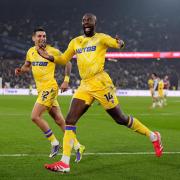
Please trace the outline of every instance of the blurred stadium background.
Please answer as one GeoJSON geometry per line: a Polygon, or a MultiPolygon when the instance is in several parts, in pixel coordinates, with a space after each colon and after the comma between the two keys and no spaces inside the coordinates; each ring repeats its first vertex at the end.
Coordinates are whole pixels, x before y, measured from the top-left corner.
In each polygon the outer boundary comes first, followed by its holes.
{"type": "MultiPolygon", "coordinates": [[[[86,12],[92,12],[96,14],[98,19],[97,31],[107,33],[114,37],[117,33],[126,43],[126,47],[122,52],[160,52],[179,51],[180,43],[178,38],[180,25],[180,18],[177,14],[179,9],[179,0],[174,0],[170,1],[166,0],[162,0],[147,2],[141,0],[137,2],[125,1],[113,1],[113,3],[106,0],[102,1],[92,1],[92,2],[77,0],[72,2],[66,1],[53,0],[53,2],[49,1],[34,0],[30,1],[16,0],[18,1],[5,0],[1,0],[0,25],[0,55],[1,63],[0,70],[2,78],[2,86],[9,83],[10,88],[28,88],[30,84],[34,85],[31,74],[28,74],[23,77],[14,77],[14,68],[22,64],[25,57],[26,52],[32,45],[31,37],[33,29],[38,26],[42,26],[47,30],[48,42],[58,48],[63,52],[72,38],[82,33],[81,22],[82,15],[86,12]]],[[[107,62],[106,67],[117,87],[123,89],[148,89],[147,81],[149,76],[153,71],[162,76],[169,74],[171,82],[171,87],[177,89],[180,85],[179,81],[180,77],[180,61],[176,59],[162,59],[159,61],[156,58],[152,59],[120,59],[116,62],[107,62]]],[[[71,81],[71,87],[76,87],[79,82],[79,76],[75,65],[73,67],[71,81]]],[[[56,75],[58,82],[62,82],[61,68],[57,68],[56,75]]],[[[109,51],[117,51],[112,49],[109,51]]],[[[73,59],[73,64],[76,64],[73,59]]]]}
{"type": "MultiPolygon", "coordinates": [[[[26,52],[32,45],[31,36],[35,27],[42,26],[46,29],[49,43],[58,48],[63,52],[72,38],[82,33],[81,22],[82,15],[87,12],[91,12],[97,15],[98,20],[97,31],[106,33],[112,36],[118,35],[126,42],[126,48],[122,51],[127,53],[131,52],[180,52],[180,42],[179,38],[180,20],[180,0],[153,0],[149,1],[141,0],[93,0],[89,1],[85,0],[76,0],[72,1],[58,0],[54,0],[50,1],[46,0],[0,0],[0,79],[1,88],[29,88],[29,85],[35,86],[34,82],[30,73],[23,76],[15,77],[13,70],[23,64],[26,52]]],[[[84,158],[84,163],[77,166],[72,165],[74,170],[69,176],[61,176],[47,172],[43,168],[43,164],[49,161],[47,156],[49,147],[41,133],[31,122],[30,117],[31,110],[35,101],[36,97],[32,96],[0,96],[0,130],[1,134],[0,143],[0,179],[4,180],[7,179],[77,179],[135,179],[139,180],[150,179],[180,179],[179,163],[180,165],[179,150],[180,145],[178,137],[180,137],[179,108],[180,97],[169,98],[168,106],[162,109],[150,110],[148,108],[151,103],[150,97],[144,98],[130,97],[126,98],[122,97],[120,101],[124,108],[125,112],[134,114],[143,119],[143,122],[152,128],[160,130],[165,140],[165,151],[170,153],[165,154],[163,158],[159,160],[155,159],[153,155],[107,156],[88,156],[84,158]],[[28,154],[26,157],[21,154],[28,154]]],[[[117,88],[122,90],[148,90],[148,86],[147,82],[150,74],[155,71],[161,78],[165,75],[169,75],[171,84],[170,90],[180,90],[180,57],[179,53],[175,59],[171,53],[164,57],[152,58],[107,58],[105,69],[111,76],[117,88]]],[[[122,128],[118,131],[118,127],[112,123],[110,119],[96,103],[90,112],[82,118],[86,120],[79,123],[79,138],[87,147],[87,152],[150,152],[152,147],[143,137],[137,136],[122,128]],[[97,133],[99,133],[98,128],[102,128],[102,135],[97,133]],[[87,127],[92,134],[87,133],[87,127]]],[[[76,59],[72,60],[73,66],[70,84],[70,88],[76,88],[79,83],[79,76],[76,65],[76,59]]],[[[60,101],[64,115],[66,115],[70,101],[70,97],[63,97],[60,101]]],[[[64,70],[61,66],[56,68],[56,77],[59,84],[62,82],[63,78],[62,74],[64,70]]],[[[59,131],[55,126],[48,116],[46,117],[58,135],[59,131]]],[[[109,52],[116,52],[116,49],[110,49],[109,52]]]]}

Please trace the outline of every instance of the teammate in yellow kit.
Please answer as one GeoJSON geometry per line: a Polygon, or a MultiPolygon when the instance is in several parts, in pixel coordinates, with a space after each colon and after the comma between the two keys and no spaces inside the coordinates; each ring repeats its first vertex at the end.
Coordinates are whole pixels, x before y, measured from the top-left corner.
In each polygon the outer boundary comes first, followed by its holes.
{"type": "Polygon", "coordinates": [[[152,98],[153,96],[153,83],[154,85],[153,80],[151,77],[148,81],[148,85],[150,92],[152,98]]]}
{"type": "Polygon", "coordinates": [[[164,83],[162,79],[159,79],[158,86],[158,93],[159,97],[160,107],[164,106],[163,105],[164,97],[164,91],[163,93],[164,89],[164,83]]]}
{"type": "Polygon", "coordinates": [[[135,117],[129,116],[123,113],[119,106],[119,103],[115,93],[115,88],[110,77],[104,70],[105,56],[106,52],[109,47],[116,48],[124,48],[124,42],[117,37],[115,39],[108,35],[101,33],[95,33],[96,20],[96,16],[92,14],[85,14],[82,19],[82,24],[84,32],[84,35],[78,37],[71,40],[67,49],[64,54],[57,56],[52,56],[47,53],[45,49],[41,48],[38,49],[39,54],[50,61],[54,61],[58,63],[67,63],[75,54],[77,58],[77,63],[79,71],[81,78],[81,83],[79,87],[75,93],[72,100],[70,109],[68,114],[66,118],[66,125],[64,137],[63,142],[63,155],[61,161],[51,164],[46,164],[45,167],[46,168],[53,171],[68,172],[70,171],[70,165],[69,165],[72,147],[72,143],[76,137],[76,124],[79,119],[87,110],[95,99],[99,101],[101,105],[105,108],[106,112],[119,124],[130,128],[134,131],[147,136],[153,143],[156,154],[159,158],[162,154],[163,148],[161,144],[161,138],[159,133],[151,131],[138,120],[135,117]]]}
{"type": "Polygon", "coordinates": [[[150,93],[152,99],[152,103],[153,105],[154,97],[153,94],[154,96],[153,92],[153,88],[154,82],[151,76],[148,81],[148,85],[150,93]]]}
{"type": "MultiPolygon", "coordinates": [[[[57,100],[58,92],[58,85],[54,77],[55,63],[47,60],[40,56],[37,51],[38,47],[43,47],[50,55],[57,56],[61,54],[59,50],[46,44],[46,31],[42,28],[38,28],[34,30],[32,38],[34,42],[35,46],[31,47],[27,52],[26,59],[24,65],[20,68],[15,68],[15,74],[18,75],[28,72],[32,69],[32,72],[35,80],[38,93],[38,97],[33,109],[31,117],[33,122],[42,130],[47,138],[51,142],[52,148],[51,152],[49,157],[54,157],[58,153],[60,146],[59,142],[56,138],[49,126],[47,122],[44,120],[42,116],[47,109],[49,114],[57,124],[62,130],[64,133],[65,125],[65,121],[62,114],[57,100]]],[[[65,70],[65,79],[61,86],[61,91],[66,91],[68,87],[69,77],[71,70],[71,63],[67,63],[65,70]]],[[[78,152],[81,146],[76,139],[74,146],[78,152]]]]}

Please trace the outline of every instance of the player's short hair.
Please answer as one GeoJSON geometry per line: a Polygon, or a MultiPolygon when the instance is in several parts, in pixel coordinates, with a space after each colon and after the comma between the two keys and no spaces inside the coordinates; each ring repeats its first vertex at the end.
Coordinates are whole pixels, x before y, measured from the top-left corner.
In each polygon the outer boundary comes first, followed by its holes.
{"type": "Polygon", "coordinates": [[[82,16],[84,17],[85,16],[90,16],[94,18],[97,23],[97,18],[95,14],[91,13],[86,13],[82,16]]]}
{"type": "Polygon", "coordinates": [[[33,34],[34,35],[37,33],[35,32],[41,31],[45,32],[45,29],[42,27],[38,27],[34,29],[33,34]]]}
{"type": "Polygon", "coordinates": [[[152,76],[153,74],[156,78],[157,76],[157,74],[156,73],[152,73],[152,76]]]}

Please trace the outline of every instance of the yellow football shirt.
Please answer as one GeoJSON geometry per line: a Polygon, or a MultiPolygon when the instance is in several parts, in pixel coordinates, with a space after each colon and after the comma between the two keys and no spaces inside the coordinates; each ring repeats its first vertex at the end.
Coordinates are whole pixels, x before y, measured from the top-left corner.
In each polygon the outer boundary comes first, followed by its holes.
{"type": "Polygon", "coordinates": [[[62,56],[54,56],[55,60],[55,62],[60,63],[65,63],[70,60],[73,56],[74,55],[76,55],[77,59],[77,63],[81,79],[87,79],[92,77],[100,72],[104,71],[105,56],[106,52],[109,47],[114,48],[120,48],[120,46],[116,39],[115,39],[108,35],[101,33],[96,33],[94,36],[90,37],[83,36],[79,36],[71,40],[69,44],[67,49],[62,56]]]}
{"type": "Polygon", "coordinates": [[[163,90],[164,86],[164,84],[162,80],[160,80],[158,84],[158,90],[163,90]]]}
{"type": "Polygon", "coordinates": [[[152,79],[149,79],[148,82],[149,89],[153,88],[153,85],[154,83],[152,79]]]}
{"type": "MultiPolygon", "coordinates": [[[[43,89],[44,88],[48,88],[53,86],[57,86],[57,83],[54,77],[55,67],[55,63],[53,62],[51,62],[41,57],[38,53],[35,46],[29,49],[26,55],[26,61],[27,61],[31,62],[32,70],[33,75],[35,80],[37,89],[38,91],[43,89]]],[[[57,56],[61,54],[59,50],[48,45],[47,47],[46,45],[46,50],[48,53],[49,54],[53,56],[57,56]]]]}

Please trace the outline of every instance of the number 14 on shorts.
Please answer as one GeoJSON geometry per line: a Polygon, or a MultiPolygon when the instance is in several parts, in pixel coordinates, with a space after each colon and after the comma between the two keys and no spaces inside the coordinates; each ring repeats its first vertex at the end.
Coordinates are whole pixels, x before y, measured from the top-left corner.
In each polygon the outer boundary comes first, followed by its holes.
{"type": "Polygon", "coordinates": [[[107,101],[110,102],[114,103],[114,99],[113,95],[109,92],[108,93],[104,95],[107,101]]]}

